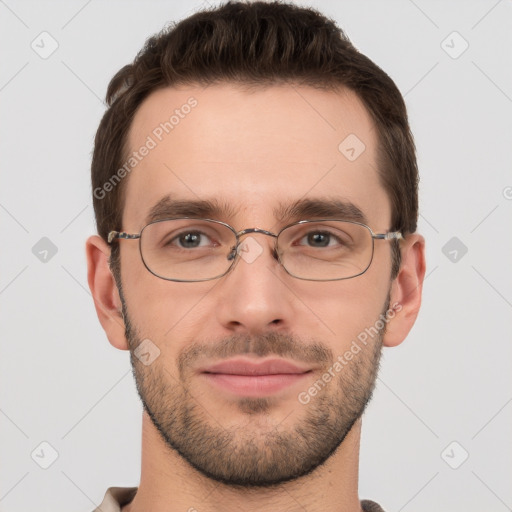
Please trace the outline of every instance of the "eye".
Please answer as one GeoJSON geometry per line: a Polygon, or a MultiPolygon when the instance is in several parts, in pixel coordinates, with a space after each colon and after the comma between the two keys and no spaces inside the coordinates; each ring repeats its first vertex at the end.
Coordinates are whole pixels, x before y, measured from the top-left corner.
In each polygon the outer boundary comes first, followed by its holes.
{"type": "Polygon", "coordinates": [[[199,231],[186,231],[188,232],[183,232],[169,240],[166,244],[166,246],[172,245],[176,245],[181,248],[188,249],[200,247],[204,247],[210,245],[215,245],[215,243],[205,234],[199,231]]]}
{"type": "Polygon", "coordinates": [[[314,248],[327,247],[332,247],[338,245],[346,245],[344,241],[339,237],[328,231],[322,231],[314,230],[316,231],[311,231],[305,235],[299,240],[298,245],[307,245],[314,248]]]}
{"type": "Polygon", "coordinates": [[[328,246],[330,241],[331,241],[331,237],[330,233],[322,232],[313,232],[308,234],[303,238],[306,238],[308,244],[317,247],[324,247],[328,246]]]}

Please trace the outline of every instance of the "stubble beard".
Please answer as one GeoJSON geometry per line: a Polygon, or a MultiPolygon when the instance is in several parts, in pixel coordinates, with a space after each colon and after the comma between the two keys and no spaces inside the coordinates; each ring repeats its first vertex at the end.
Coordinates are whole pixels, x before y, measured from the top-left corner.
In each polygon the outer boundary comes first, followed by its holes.
{"type": "MultiPolygon", "coordinates": [[[[228,426],[222,424],[223,418],[215,417],[216,411],[215,403],[206,403],[203,397],[196,397],[191,390],[196,377],[189,369],[191,363],[206,354],[224,358],[238,355],[279,356],[310,362],[327,370],[336,361],[333,352],[322,343],[299,344],[294,337],[273,332],[256,337],[235,335],[212,344],[191,344],[184,348],[178,356],[178,375],[172,375],[161,357],[147,367],[134,355],[134,351],[143,338],[130,320],[125,301],[120,290],[127,339],[130,347],[132,369],[138,392],[145,410],[166,444],[199,472],[210,479],[237,488],[273,487],[309,474],[326,462],[342,443],[371,400],[378,372],[385,327],[348,362],[337,375],[306,404],[301,404],[297,398],[286,407],[279,407],[280,402],[274,397],[240,397],[235,404],[242,419],[239,424],[228,426]],[[287,417],[296,414],[293,426],[285,422],[287,417]]],[[[322,378],[323,371],[318,371],[315,381],[322,378]]],[[[389,309],[389,296],[383,313],[389,309]]],[[[305,391],[313,383],[307,383],[305,391]]]]}

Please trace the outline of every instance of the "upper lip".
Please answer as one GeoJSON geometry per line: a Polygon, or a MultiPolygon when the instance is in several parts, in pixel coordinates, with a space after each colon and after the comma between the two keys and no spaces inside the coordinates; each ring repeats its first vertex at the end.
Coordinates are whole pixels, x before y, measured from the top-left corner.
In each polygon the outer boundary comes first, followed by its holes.
{"type": "Polygon", "coordinates": [[[252,375],[256,376],[261,375],[286,374],[300,374],[308,372],[311,368],[298,365],[282,359],[271,359],[257,363],[244,359],[236,358],[238,359],[232,359],[215,364],[201,369],[202,373],[214,373],[238,375],[252,375]]]}

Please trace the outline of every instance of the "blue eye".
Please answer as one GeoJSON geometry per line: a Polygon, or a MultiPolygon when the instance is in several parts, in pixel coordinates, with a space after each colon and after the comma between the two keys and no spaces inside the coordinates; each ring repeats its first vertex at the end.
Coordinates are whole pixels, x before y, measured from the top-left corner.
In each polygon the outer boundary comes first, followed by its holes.
{"type": "Polygon", "coordinates": [[[175,240],[178,240],[181,246],[187,248],[196,247],[200,246],[201,238],[202,234],[198,232],[190,232],[188,233],[179,235],[175,240]]]}
{"type": "Polygon", "coordinates": [[[299,245],[306,245],[310,247],[316,248],[327,247],[332,247],[336,245],[346,245],[346,243],[339,237],[330,232],[326,231],[320,231],[311,231],[302,237],[299,242],[299,245]]]}
{"type": "Polygon", "coordinates": [[[327,233],[313,232],[315,233],[310,233],[306,236],[308,244],[318,247],[324,247],[329,245],[330,239],[330,235],[331,234],[327,233]]]}
{"type": "Polygon", "coordinates": [[[178,246],[179,248],[190,249],[212,245],[212,242],[207,235],[199,231],[186,231],[188,232],[183,232],[178,235],[173,237],[165,246],[178,246]]]}

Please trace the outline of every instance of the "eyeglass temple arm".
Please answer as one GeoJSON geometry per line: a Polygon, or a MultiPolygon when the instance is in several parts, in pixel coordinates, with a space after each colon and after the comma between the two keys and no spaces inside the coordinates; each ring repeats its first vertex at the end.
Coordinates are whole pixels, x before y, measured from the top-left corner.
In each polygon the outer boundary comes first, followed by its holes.
{"type": "Polygon", "coordinates": [[[376,239],[392,240],[393,239],[399,240],[404,238],[401,232],[395,231],[396,232],[391,232],[380,234],[372,234],[372,237],[376,239]]]}
{"type": "Polygon", "coordinates": [[[108,243],[110,244],[115,239],[136,239],[140,238],[140,234],[130,234],[125,232],[111,231],[108,235],[108,243]]]}

